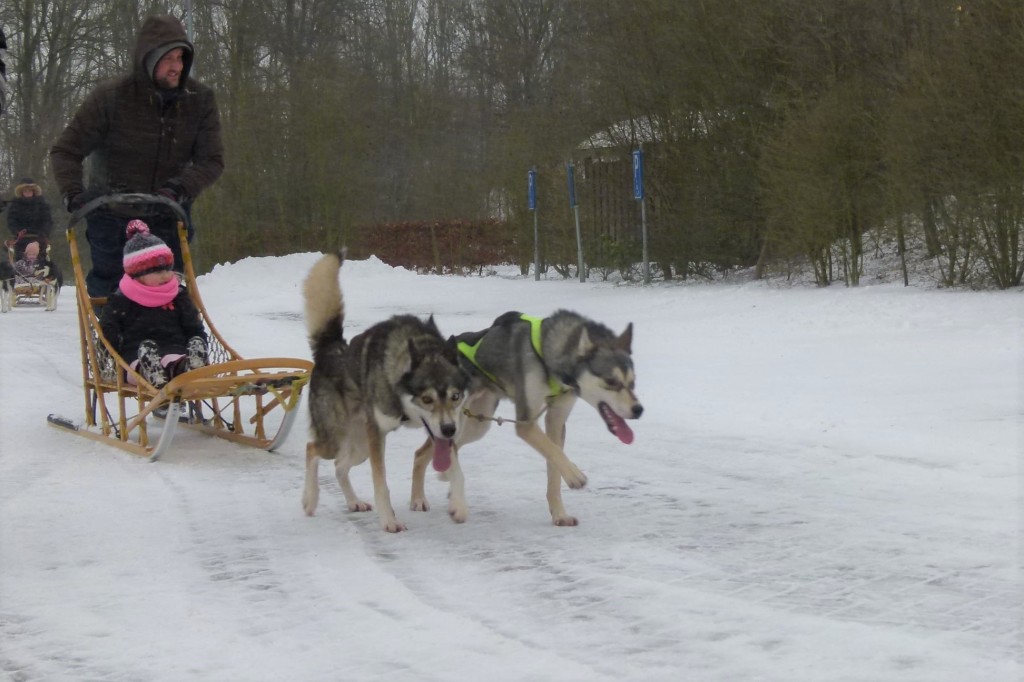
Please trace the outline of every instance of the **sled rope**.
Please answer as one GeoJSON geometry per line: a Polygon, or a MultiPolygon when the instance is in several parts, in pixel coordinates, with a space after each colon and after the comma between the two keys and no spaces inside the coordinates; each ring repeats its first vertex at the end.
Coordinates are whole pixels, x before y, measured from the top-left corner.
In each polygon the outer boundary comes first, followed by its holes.
{"type": "Polygon", "coordinates": [[[517,420],[509,418],[499,417],[489,417],[479,414],[473,412],[467,408],[463,408],[463,414],[468,417],[480,422],[487,421],[494,421],[500,426],[505,423],[528,424],[540,418],[549,407],[549,403],[547,401],[543,409],[539,412],[535,418],[524,420],[517,420]]]}

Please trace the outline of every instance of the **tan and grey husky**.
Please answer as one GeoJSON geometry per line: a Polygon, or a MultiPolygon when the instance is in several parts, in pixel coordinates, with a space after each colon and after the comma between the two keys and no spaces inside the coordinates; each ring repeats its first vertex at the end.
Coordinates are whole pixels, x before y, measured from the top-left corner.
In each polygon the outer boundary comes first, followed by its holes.
{"type": "Polygon", "coordinates": [[[430,445],[424,452],[433,452],[435,468],[444,472],[450,465],[453,440],[459,436],[470,377],[460,366],[454,340],[444,340],[432,318],[425,322],[412,315],[396,315],[367,329],[347,343],[343,337],[344,305],[338,277],[345,253],[325,255],[313,266],[304,284],[306,322],[314,361],[308,400],[313,440],[307,444],[303,507],[307,515],[313,516],[319,499],[318,468],[319,459],[334,459],[336,476],[350,511],[369,511],[373,507],[356,496],[348,475],[351,468],[370,458],[375,504],[382,525],[388,533],[405,530],[393,511],[386,479],[384,460],[386,435],[400,426],[425,427],[430,445]]]}
{"type": "MultiPolygon", "coordinates": [[[[585,486],[587,478],[564,452],[566,421],[578,397],[596,409],[613,435],[628,445],[633,439],[633,433],[625,420],[640,418],[643,408],[635,393],[635,373],[631,355],[632,323],[619,336],[601,324],[570,311],[561,310],[542,320],[511,311],[497,318],[488,329],[455,337],[463,367],[474,376],[465,410],[469,417],[454,438],[455,452],[446,474],[449,487],[449,515],[459,523],[468,517],[462,472],[457,459],[462,447],[483,437],[489,428],[499,402],[506,398],[515,404],[515,433],[545,458],[547,466],[547,500],[554,525],[575,526],[579,521],[566,512],[561,495],[561,480],[573,489],[585,486]],[[537,425],[542,413],[545,419],[544,431],[537,425]]],[[[432,446],[429,440],[415,453],[411,503],[412,510],[429,509],[424,490],[424,477],[432,446]]]]}

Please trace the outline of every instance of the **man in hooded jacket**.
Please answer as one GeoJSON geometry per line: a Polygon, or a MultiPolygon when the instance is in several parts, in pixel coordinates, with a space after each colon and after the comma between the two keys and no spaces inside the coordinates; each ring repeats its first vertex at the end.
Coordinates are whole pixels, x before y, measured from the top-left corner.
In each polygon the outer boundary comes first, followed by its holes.
{"type": "MultiPolygon", "coordinates": [[[[134,54],[134,70],[129,74],[101,84],[87,96],[49,152],[56,182],[69,213],[78,209],[95,197],[116,193],[145,193],[162,195],[180,204],[190,217],[191,204],[200,193],[215,182],[224,169],[219,114],[212,89],[189,77],[195,51],[179,19],[167,15],[147,17],[139,33],[134,54]],[[83,161],[89,157],[89,180],[86,186],[83,161]]],[[[176,232],[176,219],[164,206],[140,217],[137,208],[109,204],[86,215],[87,234],[93,265],[86,279],[90,296],[107,296],[115,290],[123,273],[122,262],[128,220],[144,217],[152,232],[168,243],[175,255],[175,269],[182,269],[181,251],[176,232]]],[[[188,239],[194,231],[189,218],[188,239]]]]}

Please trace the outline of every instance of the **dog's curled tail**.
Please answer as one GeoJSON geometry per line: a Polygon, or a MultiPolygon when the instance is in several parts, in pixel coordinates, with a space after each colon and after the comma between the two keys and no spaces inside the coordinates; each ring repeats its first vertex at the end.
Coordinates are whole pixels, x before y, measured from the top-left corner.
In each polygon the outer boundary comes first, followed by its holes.
{"type": "Polygon", "coordinates": [[[325,255],[313,265],[304,282],[303,289],[305,304],[305,319],[311,347],[315,350],[332,341],[341,341],[343,337],[344,304],[339,281],[339,272],[347,251],[343,249],[336,253],[325,255]]]}

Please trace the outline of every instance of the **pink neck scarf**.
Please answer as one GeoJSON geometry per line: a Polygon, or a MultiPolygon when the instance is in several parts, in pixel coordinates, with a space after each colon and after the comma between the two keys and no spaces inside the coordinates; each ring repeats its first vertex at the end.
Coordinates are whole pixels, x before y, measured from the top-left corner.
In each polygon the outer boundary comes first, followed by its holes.
{"type": "Polygon", "coordinates": [[[124,295],[131,300],[143,306],[152,308],[165,306],[171,303],[177,295],[179,286],[176,276],[159,286],[146,286],[125,274],[120,281],[119,288],[124,295]]]}

